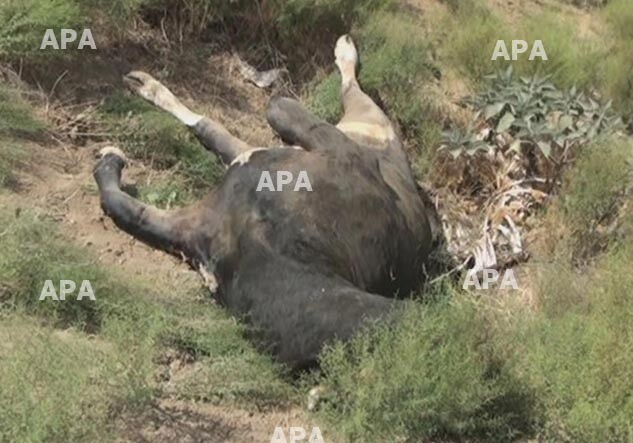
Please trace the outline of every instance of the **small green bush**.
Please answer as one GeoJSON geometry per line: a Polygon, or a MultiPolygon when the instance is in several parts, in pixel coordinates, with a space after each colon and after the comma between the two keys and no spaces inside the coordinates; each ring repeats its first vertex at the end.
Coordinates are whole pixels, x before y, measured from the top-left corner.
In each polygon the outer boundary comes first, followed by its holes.
{"type": "Polygon", "coordinates": [[[174,281],[173,286],[162,287],[101,268],[89,252],[72,245],[47,222],[22,211],[18,219],[7,211],[1,211],[0,223],[3,227],[3,247],[0,251],[0,320],[16,326],[0,327],[0,417],[3,424],[0,436],[11,436],[1,441],[55,442],[60,441],[112,441],[113,417],[134,408],[143,407],[155,398],[159,356],[169,348],[191,355],[197,362],[197,369],[178,382],[176,389],[180,396],[254,408],[288,403],[296,397],[295,389],[285,380],[283,370],[267,356],[259,354],[245,337],[245,330],[222,309],[206,299],[197,287],[174,281]],[[96,300],[68,298],[64,301],[38,301],[44,282],[50,278],[58,289],[59,280],[90,281],[96,300]],[[67,342],[51,335],[52,327],[71,328],[67,342]],[[29,330],[36,322],[39,326],[32,333],[22,334],[18,326],[29,330]],[[10,359],[3,358],[6,345],[11,350],[10,359]],[[84,353],[85,345],[93,350],[84,353]],[[75,420],[79,415],[87,420],[75,420]]]}
{"type": "Polygon", "coordinates": [[[539,58],[531,61],[525,56],[513,63],[521,74],[530,74],[539,73],[552,75],[552,81],[562,87],[568,87],[576,86],[582,89],[589,90],[599,85],[602,71],[601,66],[606,55],[603,51],[603,43],[597,38],[585,37],[579,34],[576,20],[571,20],[556,13],[547,11],[537,15],[527,17],[512,38],[521,38],[531,43],[536,39],[541,39],[549,60],[544,61],[539,58]]]}
{"type": "Polygon", "coordinates": [[[135,296],[137,291],[142,292],[140,287],[127,286],[95,264],[95,260],[79,248],[67,245],[65,240],[49,223],[30,214],[21,213],[18,219],[8,212],[0,214],[5,234],[3,238],[3,249],[0,253],[0,277],[2,292],[1,307],[8,309],[21,309],[28,313],[48,320],[53,324],[65,326],[74,326],[82,330],[99,330],[106,317],[117,314],[123,305],[132,312],[143,307],[134,306],[140,300],[135,296]],[[89,280],[98,300],[92,301],[87,298],[61,303],[50,298],[40,301],[39,299],[45,280],[52,280],[56,287],[62,279],[75,281],[78,285],[84,280],[89,280]]]}
{"type": "Polygon", "coordinates": [[[630,3],[625,0],[614,0],[595,14],[605,22],[604,29],[589,35],[581,34],[575,21],[548,7],[537,14],[528,14],[511,26],[500,16],[480,2],[475,1],[461,2],[455,5],[453,14],[445,17],[440,33],[444,42],[441,46],[442,55],[457,71],[465,75],[475,84],[482,83],[486,74],[505,68],[510,64],[519,75],[551,75],[553,82],[562,87],[569,88],[573,86],[587,90],[597,90],[613,102],[619,112],[630,117],[632,92],[630,55],[633,48],[633,40],[631,33],[633,18],[630,13],[630,3]],[[497,40],[504,40],[508,48],[513,39],[521,39],[531,43],[538,39],[542,41],[548,57],[547,62],[540,59],[528,60],[528,53],[519,56],[518,60],[509,62],[499,58],[494,61],[490,59],[497,40]]]}
{"type": "Polygon", "coordinates": [[[339,72],[333,72],[320,82],[316,84],[311,92],[308,105],[311,111],[317,116],[327,121],[332,124],[336,124],[343,114],[343,109],[341,99],[341,78],[339,72]]]}
{"type": "Polygon", "coordinates": [[[627,0],[610,0],[603,11],[603,16],[606,23],[605,29],[607,30],[604,47],[602,75],[599,87],[613,102],[622,113],[631,118],[633,98],[633,66],[630,56],[633,51],[633,17],[630,13],[631,5],[627,0]]]}
{"type": "Polygon", "coordinates": [[[507,62],[499,58],[493,62],[491,59],[497,40],[506,39],[506,44],[509,43],[506,36],[509,35],[507,26],[501,18],[479,2],[466,2],[458,8],[455,14],[444,18],[444,24],[440,26],[443,42],[441,49],[443,57],[459,72],[476,85],[484,80],[484,76],[496,70],[505,69],[507,62]]]}
{"type": "Polygon", "coordinates": [[[335,397],[325,405],[325,417],[350,441],[390,442],[395,441],[422,441],[446,438],[481,438],[485,441],[509,441],[526,431],[527,425],[524,421],[532,401],[522,391],[522,387],[489,352],[490,328],[485,314],[471,298],[459,296],[454,298],[452,289],[437,302],[426,304],[411,302],[395,328],[378,327],[362,334],[349,345],[336,345],[323,355],[322,366],[327,385],[335,391],[335,397]]]}
{"type": "Polygon", "coordinates": [[[582,276],[568,264],[559,262],[541,268],[538,296],[542,312],[519,337],[522,347],[513,356],[517,362],[515,369],[533,389],[537,403],[535,419],[539,433],[545,441],[577,442],[581,443],[630,441],[632,437],[633,397],[631,393],[633,358],[631,350],[633,343],[633,316],[631,311],[633,280],[630,270],[633,265],[631,245],[633,238],[629,235],[625,243],[615,246],[582,276]]]}
{"type": "Polygon", "coordinates": [[[608,137],[588,145],[581,153],[576,165],[567,175],[565,185],[561,192],[564,216],[571,231],[574,254],[579,259],[604,249],[611,242],[618,239],[609,227],[617,222],[616,218],[619,214],[619,209],[629,182],[632,158],[630,141],[623,137],[608,137]]]}

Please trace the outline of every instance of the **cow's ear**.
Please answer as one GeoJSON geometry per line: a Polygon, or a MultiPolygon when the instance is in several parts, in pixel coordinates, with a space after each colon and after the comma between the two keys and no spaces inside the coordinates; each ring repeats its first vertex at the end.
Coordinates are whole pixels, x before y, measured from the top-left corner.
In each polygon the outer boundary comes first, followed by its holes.
{"type": "Polygon", "coordinates": [[[357,147],[356,143],[349,138],[336,127],[318,118],[305,109],[297,100],[285,97],[276,96],[269,101],[266,115],[268,123],[280,136],[287,143],[297,145],[309,151],[314,150],[339,150],[348,147],[357,147]]]}

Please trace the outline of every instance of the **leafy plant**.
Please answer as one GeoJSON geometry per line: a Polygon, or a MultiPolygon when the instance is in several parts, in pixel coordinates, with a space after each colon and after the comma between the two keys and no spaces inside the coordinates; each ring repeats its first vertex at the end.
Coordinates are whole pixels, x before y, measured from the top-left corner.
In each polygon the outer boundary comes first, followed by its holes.
{"type": "MultiPolygon", "coordinates": [[[[560,152],[573,146],[585,143],[595,139],[599,134],[612,133],[622,128],[622,121],[614,112],[610,101],[604,104],[574,87],[566,91],[559,90],[550,80],[550,76],[514,77],[511,65],[505,70],[486,77],[490,82],[489,89],[477,95],[465,98],[462,102],[477,111],[469,128],[488,126],[487,139],[494,140],[495,144],[487,145],[487,151],[509,148],[519,153],[522,147],[536,147],[544,157],[549,158],[556,151],[560,152]]],[[[454,157],[462,153],[473,155],[481,144],[473,143],[478,140],[454,129],[445,133],[442,142],[442,148],[448,149],[454,157]]]]}
{"type": "Polygon", "coordinates": [[[471,124],[466,130],[457,129],[450,131],[442,131],[442,143],[439,149],[447,151],[455,158],[464,152],[469,155],[472,155],[481,150],[483,151],[490,152],[495,147],[481,140],[477,135],[473,133],[471,124]]]}

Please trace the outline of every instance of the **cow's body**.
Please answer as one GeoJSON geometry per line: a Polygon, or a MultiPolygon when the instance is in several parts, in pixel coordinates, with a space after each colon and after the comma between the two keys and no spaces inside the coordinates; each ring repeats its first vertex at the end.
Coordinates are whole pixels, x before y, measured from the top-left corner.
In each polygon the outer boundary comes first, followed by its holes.
{"type": "MultiPolygon", "coordinates": [[[[294,367],[302,367],[314,363],[324,343],[337,339],[348,339],[364,321],[382,318],[391,312],[396,294],[407,295],[419,282],[431,242],[427,212],[399,142],[391,133],[376,146],[370,146],[376,139],[363,134],[345,134],[338,129],[313,117],[290,99],[273,99],[268,109],[268,120],[284,139],[302,148],[291,147],[251,150],[224,138],[218,144],[215,126],[206,127],[206,120],[192,122],[192,126],[205,145],[222,146],[218,153],[233,161],[220,185],[198,204],[174,214],[165,214],[132,199],[120,192],[119,183],[123,160],[115,152],[106,153],[94,173],[100,187],[103,207],[122,228],[152,245],[186,256],[192,265],[217,281],[217,297],[233,314],[246,320],[252,327],[260,342],[284,362],[294,367]],[[264,171],[275,177],[278,170],[290,172],[295,178],[304,170],[313,191],[287,184],[283,190],[257,189],[264,171]]],[[[358,128],[357,124],[347,122],[348,127],[358,128]]]]}

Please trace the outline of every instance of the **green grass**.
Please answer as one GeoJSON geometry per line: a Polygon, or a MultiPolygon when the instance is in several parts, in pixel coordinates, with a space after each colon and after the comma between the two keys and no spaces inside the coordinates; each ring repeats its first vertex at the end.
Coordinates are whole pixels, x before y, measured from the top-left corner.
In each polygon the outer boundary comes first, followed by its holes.
{"type": "Polygon", "coordinates": [[[18,58],[24,56],[49,56],[53,55],[60,57],[65,55],[68,51],[43,50],[39,49],[46,30],[50,28],[55,30],[56,38],[60,38],[60,29],[64,28],[77,29],[84,29],[85,25],[84,11],[79,2],[71,0],[53,0],[49,1],[31,0],[5,0],[0,5],[0,57],[18,58]]]}
{"type": "Polygon", "coordinates": [[[630,117],[632,112],[633,92],[633,84],[631,77],[633,70],[630,55],[633,51],[633,18],[630,13],[631,9],[630,3],[625,0],[611,0],[602,11],[606,32],[605,52],[608,56],[603,59],[602,75],[599,87],[609,98],[613,99],[615,104],[621,112],[630,117]]]}
{"type": "Polygon", "coordinates": [[[65,442],[112,441],[117,432],[113,425],[121,415],[144,407],[161,393],[155,377],[162,371],[157,358],[170,348],[189,353],[196,361],[196,369],[177,385],[182,397],[212,400],[217,403],[252,408],[284,404],[295,400],[295,388],[286,381],[282,370],[267,357],[257,353],[245,338],[243,329],[222,310],[200,294],[196,284],[152,284],[100,267],[90,252],[73,246],[48,222],[23,211],[18,219],[6,210],[0,217],[4,245],[0,253],[0,377],[3,382],[0,386],[0,441],[65,442]],[[39,301],[40,292],[46,279],[54,280],[56,288],[60,279],[91,282],[97,301],[67,299],[63,301],[39,301]]]}
{"type": "Polygon", "coordinates": [[[443,18],[443,25],[436,28],[444,40],[440,48],[443,59],[476,85],[480,85],[485,75],[512,64],[519,75],[550,74],[554,82],[561,87],[570,87],[574,85],[582,89],[591,90],[595,89],[614,102],[617,110],[630,118],[632,92],[630,55],[633,48],[633,17],[630,13],[630,3],[625,0],[612,0],[604,9],[593,10],[594,21],[599,29],[595,32],[582,34],[578,29],[577,20],[550,8],[535,14],[526,13],[519,22],[510,25],[502,15],[476,0],[471,0],[455,6],[455,12],[443,18]],[[504,40],[509,51],[513,39],[526,40],[529,45],[528,52],[518,56],[518,61],[507,62],[499,58],[494,61],[490,59],[497,40],[504,40]],[[531,62],[528,58],[532,42],[537,39],[542,41],[548,57],[547,62],[537,58],[531,62]]]}
{"type": "Polygon", "coordinates": [[[440,33],[442,42],[440,46],[441,55],[445,62],[454,67],[457,72],[473,83],[478,84],[484,80],[484,76],[498,69],[503,69],[507,63],[500,59],[493,61],[491,59],[497,40],[506,38],[508,31],[507,25],[500,16],[483,5],[483,3],[476,0],[460,2],[452,14],[440,18],[440,25],[434,31],[440,33]]]}
{"type": "Polygon", "coordinates": [[[10,315],[3,314],[0,326],[0,379],[4,380],[0,388],[0,421],[4,424],[0,429],[0,442],[24,442],[111,441],[112,431],[111,415],[114,410],[131,401],[142,385],[134,385],[125,373],[115,366],[129,363],[125,350],[110,346],[72,331],[62,333],[20,314],[10,315]]]}
{"type": "Polygon", "coordinates": [[[7,85],[0,84],[0,137],[16,136],[33,137],[40,134],[46,126],[34,116],[34,108],[25,100],[17,90],[10,89],[7,85]]]}
{"type": "Polygon", "coordinates": [[[24,148],[20,142],[10,138],[0,138],[0,190],[6,188],[11,188],[17,184],[16,179],[16,170],[26,165],[30,157],[29,153],[24,148]]]}
{"type": "Polygon", "coordinates": [[[106,44],[114,40],[121,40],[131,20],[140,10],[141,6],[150,3],[156,3],[149,0],[115,0],[104,3],[93,0],[4,0],[0,5],[0,59],[15,61],[22,58],[39,62],[44,62],[56,59],[75,57],[80,58],[83,50],[76,49],[84,29],[90,29],[97,49],[103,49],[106,44]],[[57,42],[61,47],[61,29],[74,29],[77,33],[77,40],[68,44],[66,50],[56,50],[49,46],[43,50],[40,49],[45,32],[52,28],[57,42]]]}
{"type": "Polygon", "coordinates": [[[31,104],[25,100],[19,91],[11,88],[7,85],[0,83],[0,189],[13,186],[15,182],[15,174],[16,170],[26,165],[30,156],[19,139],[24,138],[33,139],[41,137],[46,125],[35,116],[35,110],[31,104]]]}
{"type": "Polygon", "coordinates": [[[632,163],[631,144],[627,137],[611,137],[602,139],[585,147],[579,156],[576,166],[566,176],[565,184],[561,192],[562,206],[565,222],[570,228],[570,240],[575,259],[582,259],[604,249],[614,241],[621,241],[616,231],[610,228],[618,221],[621,203],[625,197],[625,192],[629,184],[632,163]]]}
{"type": "Polygon", "coordinates": [[[521,436],[532,438],[539,436],[545,441],[578,442],[621,442],[630,440],[633,411],[633,400],[630,392],[633,342],[631,309],[633,282],[630,271],[632,250],[630,243],[613,248],[580,277],[569,262],[560,261],[540,267],[537,294],[541,308],[536,313],[519,304],[503,304],[488,297],[480,299],[452,290],[445,294],[448,300],[427,304],[413,302],[395,328],[378,328],[364,333],[350,344],[332,347],[323,358],[324,383],[334,391],[322,412],[324,419],[350,441],[422,441],[454,438],[481,441],[510,441],[521,436]]]}

